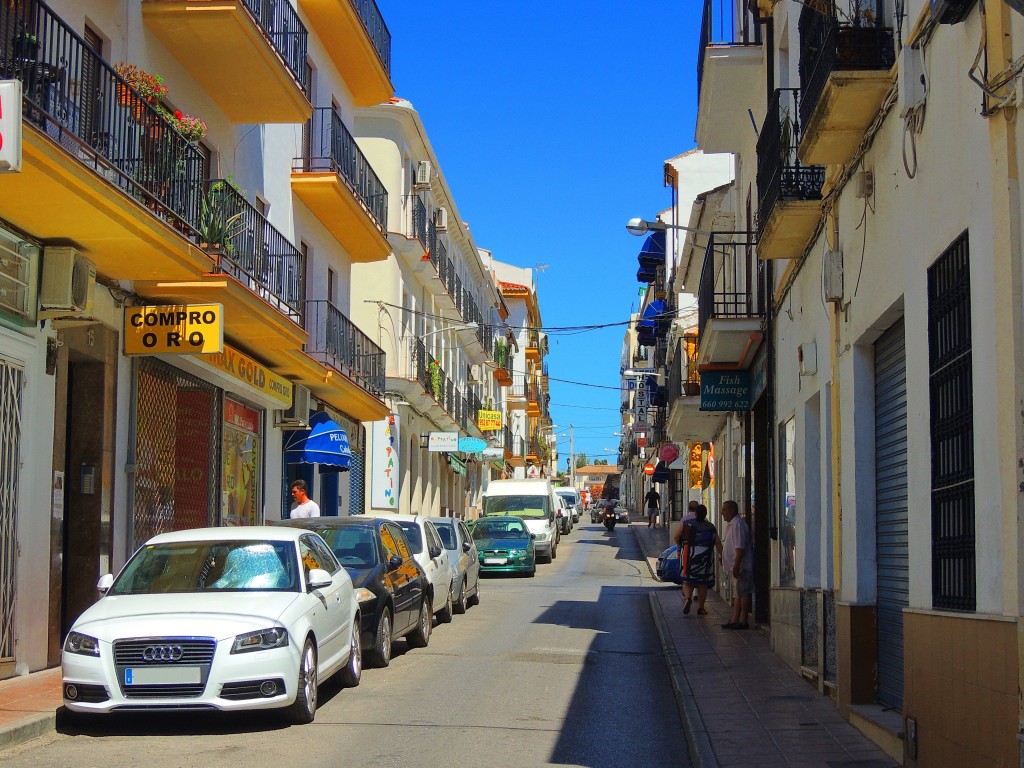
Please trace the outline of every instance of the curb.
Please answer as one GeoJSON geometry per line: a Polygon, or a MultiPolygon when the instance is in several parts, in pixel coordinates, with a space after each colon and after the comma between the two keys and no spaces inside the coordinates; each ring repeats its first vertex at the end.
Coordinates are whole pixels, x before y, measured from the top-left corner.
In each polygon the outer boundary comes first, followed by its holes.
{"type": "MultiPolygon", "coordinates": [[[[662,648],[687,741],[691,758],[696,768],[718,768],[719,764],[713,750],[691,688],[682,670],[682,663],[677,650],[670,640],[667,622],[662,608],[655,594],[651,592],[648,596],[652,615],[662,648]]],[[[652,578],[657,578],[650,558],[638,534],[634,530],[634,535],[648,565],[652,578]]]]}
{"type": "Polygon", "coordinates": [[[56,727],[56,711],[34,715],[22,721],[0,730],[0,750],[5,750],[54,731],[56,727]]]}

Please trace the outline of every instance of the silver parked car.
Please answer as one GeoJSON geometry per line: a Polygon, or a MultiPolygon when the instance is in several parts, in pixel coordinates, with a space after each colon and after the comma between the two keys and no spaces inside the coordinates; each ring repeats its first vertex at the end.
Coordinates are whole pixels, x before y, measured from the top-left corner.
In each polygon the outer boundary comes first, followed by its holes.
{"type": "Polygon", "coordinates": [[[468,605],[475,605],[479,603],[480,578],[480,560],[475,541],[464,522],[450,517],[434,517],[428,518],[434,525],[448,554],[449,561],[456,572],[452,584],[452,603],[455,613],[465,613],[468,605]]]}

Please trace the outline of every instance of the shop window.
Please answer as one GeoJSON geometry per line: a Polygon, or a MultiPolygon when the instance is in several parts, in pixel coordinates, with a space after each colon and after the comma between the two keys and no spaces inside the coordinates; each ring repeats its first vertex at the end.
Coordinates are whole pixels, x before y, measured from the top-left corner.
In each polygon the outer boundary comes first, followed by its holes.
{"type": "Polygon", "coordinates": [[[781,463],[779,475],[781,496],[780,501],[779,564],[779,586],[791,585],[795,582],[796,568],[797,506],[795,459],[796,428],[795,419],[791,417],[781,425],[779,434],[781,454],[780,459],[781,463]]]}

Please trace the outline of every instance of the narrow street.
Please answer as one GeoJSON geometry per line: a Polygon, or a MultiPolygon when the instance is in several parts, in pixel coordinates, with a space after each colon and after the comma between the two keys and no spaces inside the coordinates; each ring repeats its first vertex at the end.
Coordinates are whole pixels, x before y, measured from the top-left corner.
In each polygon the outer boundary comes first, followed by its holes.
{"type": "Polygon", "coordinates": [[[136,766],[142,756],[153,766],[218,766],[334,764],[353,766],[401,766],[449,764],[615,766],[632,765],[689,766],[684,735],[647,599],[654,585],[633,533],[623,525],[610,535],[600,526],[581,522],[560,544],[554,563],[539,567],[536,578],[488,578],[482,590],[481,603],[447,625],[436,626],[428,649],[407,649],[404,641],[396,642],[396,655],[388,669],[366,669],[359,688],[342,690],[330,683],[321,690],[321,707],[312,726],[283,727],[274,716],[245,714],[234,717],[161,714],[104,719],[64,726],[56,733],[0,755],[5,766],[136,766]]]}

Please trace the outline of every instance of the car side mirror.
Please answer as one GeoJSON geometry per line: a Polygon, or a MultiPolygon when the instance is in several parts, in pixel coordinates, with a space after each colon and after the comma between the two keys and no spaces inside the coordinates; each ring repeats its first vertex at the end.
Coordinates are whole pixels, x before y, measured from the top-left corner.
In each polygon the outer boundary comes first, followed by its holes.
{"type": "Polygon", "coordinates": [[[101,596],[105,595],[113,584],[114,576],[109,573],[101,576],[96,585],[101,596]]]}
{"type": "Polygon", "coordinates": [[[536,535],[531,533],[530,536],[530,540],[534,540],[536,539],[536,535]]]}
{"type": "Polygon", "coordinates": [[[469,552],[472,546],[471,542],[467,540],[464,540],[462,544],[462,550],[465,552],[469,552]]]}
{"type": "Polygon", "coordinates": [[[430,548],[429,551],[431,558],[436,558],[440,556],[442,552],[441,548],[435,545],[430,548]]]}
{"type": "Polygon", "coordinates": [[[332,582],[332,577],[326,570],[315,568],[309,571],[307,578],[307,582],[310,590],[320,589],[330,586],[332,582]]]}
{"type": "Polygon", "coordinates": [[[402,566],[403,562],[403,558],[399,555],[393,555],[389,558],[388,565],[390,570],[396,570],[402,566]]]}

